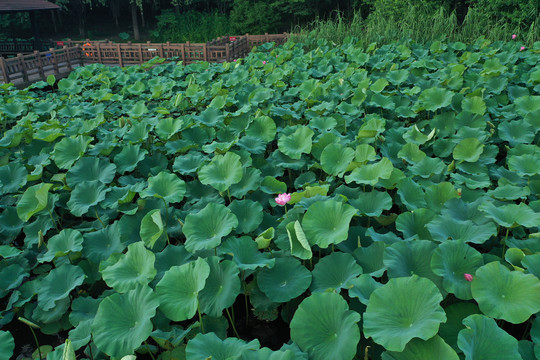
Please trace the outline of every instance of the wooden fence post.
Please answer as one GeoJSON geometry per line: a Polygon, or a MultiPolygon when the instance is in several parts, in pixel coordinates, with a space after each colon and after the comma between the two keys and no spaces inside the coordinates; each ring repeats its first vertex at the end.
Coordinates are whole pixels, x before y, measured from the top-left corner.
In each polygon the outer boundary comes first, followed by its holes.
{"type": "Polygon", "coordinates": [[[142,64],[143,62],[142,45],[143,44],[139,43],[136,45],[138,46],[138,50],[139,64],[142,64]]]}
{"type": "Polygon", "coordinates": [[[41,60],[41,55],[39,51],[35,50],[34,53],[34,57],[35,55],[38,65],[38,73],[41,78],[44,78],[45,76],[44,71],[43,64],[41,60]]]}
{"type": "Polygon", "coordinates": [[[99,41],[96,45],[96,50],[98,61],[98,63],[102,64],[102,58],[100,45],[99,41]]]}
{"type": "Polygon", "coordinates": [[[19,53],[17,56],[18,62],[21,68],[22,73],[24,82],[28,82],[28,74],[26,69],[25,62],[23,58],[23,54],[19,53]]]}
{"type": "Polygon", "coordinates": [[[230,62],[231,61],[230,56],[230,45],[231,44],[227,43],[225,44],[226,60],[228,62],[230,62]]]}
{"type": "Polygon", "coordinates": [[[268,33],[265,33],[265,42],[269,42],[269,37],[268,33]]]}
{"type": "Polygon", "coordinates": [[[0,70],[2,71],[3,77],[5,83],[9,83],[10,81],[9,75],[7,69],[7,65],[6,67],[5,61],[3,57],[0,57],[0,70]]]}
{"type": "Polygon", "coordinates": [[[118,62],[121,67],[123,67],[123,61],[121,51],[121,47],[119,43],[118,43],[116,47],[117,48],[118,56],[118,62]]]}
{"type": "Polygon", "coordinates": [[[167,58],[171,58],[173,54],[171,54],[171,50],[170,43],[168,40],[166,43],[166,52],[165,57],[167,58]]]}
{"type": "Polygon", "coordinates": [[[69,71],[72,71],[72,65],[71,67],[70,57],[69,48],[65,46],[63,46],[64,54],[66,60],[67,66],[69,71]]]}
{"type": "Polygon", "coordinates": [[[186,45],[187,49],[185,49],[186,54],[185,58],[185,62],[188,63],[191,61],[191,48],[189,40],[188,42],[187,40],[186,45]]]}
{"type": "Polygon", "coordinates": [[[205,44],[207,43],[203,44],[203,60],[206,61],[207,61],[208,57],[207,54],[207,44],[205,44]]]}
{"type": "Polygon", "coordinates": [[[51,53],[53,59],[53,63],[54,73],[57,75],[59,75],[59,69],[57,61],[56,53],[56,49],[52,48],[49,49],[49,50],[51,53]]]}
{"type": "Polygon", "coordinates": [[[163,43],[158,44],[160,45],[159,52],[161,58],[164,58],[163,43]]]}
{"type": "Polygon", "coordinates": [[[181,54],[182,62],[185,66],[184,62],[185,64],[185,47],[183,43],[181,45],[181,54]]]}

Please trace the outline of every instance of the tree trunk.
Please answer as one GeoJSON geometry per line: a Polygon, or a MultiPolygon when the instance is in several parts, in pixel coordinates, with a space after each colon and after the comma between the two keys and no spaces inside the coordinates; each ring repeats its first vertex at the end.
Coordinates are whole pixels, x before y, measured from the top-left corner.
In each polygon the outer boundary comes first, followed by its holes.
{"type": "Polygon", "coordinates": [[[56,35],[58,33],[58,29],[56,17],[56,11],[50,11],[51,15],[51,19],[53,24],[54,34],[56,35]]]}
{"type": "Polygon", "coordinates": [[[134,38],[137,42],[138,41],[140,40],[140,36],[138,23],[137,16],[137,6],[134,1],[132,2],[131,3],[131,13],[133,28],[134,34],[134,38]]]}
{"type": "Polygon", "coordinates": [[[115,22],[116,27],[118,30],[119,26],[120,6],[120,1],[118,0],[111,0],[109,4],[110,9],[115,22]]]}
{"type": "Polygon", "coordinates": [[[141,18],[141,23],[143,28],[146,28],[146,23],[144,15],[144,12],[142,8],[140,9],[138,10],[140,10],[141,18]]]}

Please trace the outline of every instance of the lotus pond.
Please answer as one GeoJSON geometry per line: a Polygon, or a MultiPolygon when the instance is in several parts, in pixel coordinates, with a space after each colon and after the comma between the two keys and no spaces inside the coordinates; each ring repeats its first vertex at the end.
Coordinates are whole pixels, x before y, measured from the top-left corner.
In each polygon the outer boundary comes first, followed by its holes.
{"type": "Polygon", "coordinates": [[[540,360],[540,43],[522,51],[518,42],[491,43],[481,39],[474,44],[434,42],[426,46],[406,42],[361,48],[352,40],[339,47],[320,39],[309,52],[303,44],[263,45],[244,59],[224,64],[149,64],[124,69],[90,65],[57,82],[52,78],[20,91],[9,85],[0,87],[0,118],[5,126],[0,145],[0,360],[15,357],[79,358],[210,359],[330,359],[439,360],[475,359],[540,360]]]}

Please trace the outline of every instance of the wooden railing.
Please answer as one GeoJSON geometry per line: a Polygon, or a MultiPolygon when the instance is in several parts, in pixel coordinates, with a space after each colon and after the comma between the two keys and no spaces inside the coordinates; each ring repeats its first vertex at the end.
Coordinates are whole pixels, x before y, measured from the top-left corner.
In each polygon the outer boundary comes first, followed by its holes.
{"type": "Polygon", "coordinates": [[[278,44],[284,43],[288,37],[287,33],[282,34],[246,35],[230,37],[222,37],[206,43],[144,43],[115,43],[108,41],[74,41],[68,40],[63,42],[64,46],[60,49],[53,49],[43,52],[35,52],[25,55],[19,54],[13,58],[5,59],[0,57],[0,79],[4,82],[18,82],[27,83],[43,79],[50,74],[58,74],[71,71],[73,67],[91,63],[126,66],[144,63],[157,56],[163,58],[181,61],[185,64],[201,61],[214,62],[224,62],[247,56],[253,47],[272,40],[278,44]]]}
{"type": "MultiPolygon", "coordinates": [[[[20,53],[27,54],[33,52],[35,45],[33,41],[29,40],[0,40],[0,56],[7,57],[15,56],[20,53]]],[[[56,43],[51,40],[42,40],[39,45],[41,51],[45,51],[48,49],[56,47],[56,43]]]]}

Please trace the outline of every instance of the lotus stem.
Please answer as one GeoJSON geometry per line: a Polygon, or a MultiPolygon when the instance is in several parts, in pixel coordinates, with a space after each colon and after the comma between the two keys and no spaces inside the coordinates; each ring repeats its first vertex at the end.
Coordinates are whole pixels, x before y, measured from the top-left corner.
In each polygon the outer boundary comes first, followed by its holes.
{"type": "Polygon", "coordinates": [[[153,359],[151,360],[155,360],[155,357],[154,357],[152,352],[146,340],[144,342],[147,348],[151,358],[153,359]]]}
{"type": "Polygon", "coordinates": [[[227,314],[229,318],[230,323],[231,323],[233,330],[237,338],[241,338],[240,337],[235,327],[234,321],[233,320],[228,310],[228,308],[225,308],[227,314]]]}
{"type": "Polygon", "coordinates": [[[199,318],[200,325],[201,327],[201,331],[204,335],[205,332],[204,329],[204,325],[202,319],[201,311],[200,310],[200,306],[199,301],[197,305],[197,310],[199,318]]]}
{"type": "Polygon", "coordinates": [[[102,224],[103,228],[107,227],[105,225],[99,216],[97,210],[97,208],[94,208],[95,212],[95,214],[100,223],[102,224]]]}
{"type": "Polygon", "coordinates": [[[39,343],[36,335],[34,331],[31,326],[29,326],[30,330],[31,331],[33,336],[36,343],[37,349],[39,354],[39,358],[40,360],[43,359],[41,352],[39,343]]]}
{"type": "Polygon", "coordinates": [[[229,202],[229,205],[231,203],[231,199],[230,192],[229,188],[227,188],[227,194],[229,202]]]}
{"type": "Polygon", "coordinates": [[[48,206],[47,208],[48,212],[53,223],[53,226],[54,224],[56,230],[59,231],[58,225],[57,224],[53,217],[51,210],[48,206]]]}
{"type": "Polygon", "coordinates": [[[504,260],[506,247],[506,242],[508,238],[509,232],[509,228],[506,228],[506,232],[505,237],[503,240],[502,259],[503,258],[504,260]]]}
{"type": "Polygon", "coordinates": [[[369,360],[369,356],[368,353],[370,346],[366,346],[365,348],[364,355],[364,360],[369,360]]]}
{"type": "Polygon", "coordinates": [[[165,233],[167,241],[167,244],[170,245],[170,240],[168,234],[167,220],[169,215],[168,212],[168,205],[164,198],[162,198],[165,208],[165,217],[164,221],[165,229],[165,233]]]}

